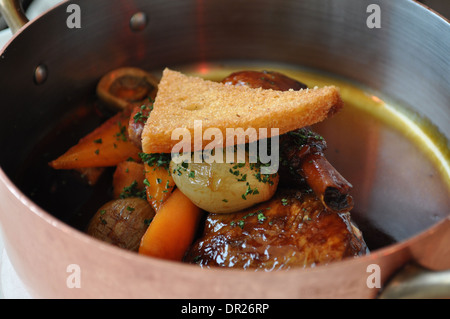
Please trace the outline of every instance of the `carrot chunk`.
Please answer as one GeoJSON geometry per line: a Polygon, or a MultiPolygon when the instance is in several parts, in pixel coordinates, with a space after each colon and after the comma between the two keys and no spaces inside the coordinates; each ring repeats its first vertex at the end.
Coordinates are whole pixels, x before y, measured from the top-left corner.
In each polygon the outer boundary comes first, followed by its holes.
{"type": "Polygon", "coordinates": [[[165,201],[171,194],[173,190],[175,185],[174,181],[167,168],[158,166],[151,166],[144,162],[145,172],[145,178],[144,182],[148,201],[152,206],[156,212],[157,212],[165,201]]]}
{"type": "Polygon", "coordinates": [[[186,251],[192,243],[202,212],[202,210],[193,204],[179,189],[175,189],[170,196],[162,206],[153,219],[141,240],[139,251],[140,254],[177,261],[182,261],[186,251]]]}
{"type": "Polygon", "coordinates": [[[120,112],[108,120],[93,131],[81,139],[77,144],[73,146],[65,153],[48,164],[55,169],[74,169],[90,167],[103,167],[114,166],[130,158],[136,160],[140,160],[139,155],[140,149],[129,140],[127,136],[127,129],[130,115],[124,112],[120,112]]]}
{"type": "Polygon", "coordinates": [[[112,184],[113,184],[113,197],[116,199],[120,198],[133,197],[140,197],[145,199],[144,171],[144,164],[131,161],[126,161],[118,164],[114,172],[112,184]],[[142,194],[143,196],[139,196],[142,194]]]}

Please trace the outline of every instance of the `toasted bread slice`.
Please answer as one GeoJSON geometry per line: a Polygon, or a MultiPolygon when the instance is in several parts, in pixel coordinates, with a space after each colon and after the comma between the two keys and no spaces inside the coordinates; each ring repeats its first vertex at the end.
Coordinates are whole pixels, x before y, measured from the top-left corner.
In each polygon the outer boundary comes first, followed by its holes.
{"type": "MultiPolygon", "coordinates": [[[[191,135],[191,151],[197,150],[194,144],[194,121],[201,120],[202,135],[207,128],[218,128],[225,139],[227,128],[242,128],[241,132],[251,128],[267,128],[268,137],[272,136],[270,128],[277,128],[280,135],[296,129],[322,121],[330,115],[338,111],[343,105],[338,89],[333,86],[311,89],[283,91],[267,90],[228,85],[185,75],[165,68],[159,86],[153,109],[145,125],[142,136],[142,148],[145,153],[170,153],[174,145],[181,141],[172,139],[172,132],[178,128],[187,129],[191,135]]],[[[246,142],[251,142],[258,137],[245,136],[246,142]]],[[[202,139],[202,148],[212,142],[202,139]]]]}

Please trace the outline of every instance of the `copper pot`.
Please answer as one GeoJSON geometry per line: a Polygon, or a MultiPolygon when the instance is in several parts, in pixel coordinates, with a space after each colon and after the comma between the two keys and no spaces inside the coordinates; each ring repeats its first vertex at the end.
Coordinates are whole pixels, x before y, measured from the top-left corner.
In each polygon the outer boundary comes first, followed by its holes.
{"type": "MultiPolygon", "coordinates": [[[[449,81],[450,23],[443,18],[414,1],[380,1],[381,27],[369,27],[370,1],[329,1],[325,0],[279,1],[115,1],[108,0],[64,2],[29,23],[14,5],[18,1],[0,0],[2,13],[17,32],[0,54],[0,83],[3,123],[0,127],[0,219],[7,252],[18,274],[33,296],[44,298],[344,298],[372,298],[393,290],[386,289],[389,278],[409,263],[432,272],[450,270],[450,213],[448,140],[450,136],[449,81]],[[95,240],[64,221],[64,212],[47,211],[20,185],[24,179],[23,166],[43,155],[36,152],[36,147],[64,116],[72,111],[72,102],[84,96],[92,96],[98,79],[110,70],[125,65],[157,70],[170,66],[215,61],[236,61],[243,64],[266,61],[305,67],[337,75],[383,94],[405,106],[419,118],[425,118],[439,135],[441,161],[433,166],[425,157],[412,162],[404,159],[415,158],[416,150],[406,148],[393,152],[396,147],[389,139],[380,139],[371,149],[373,157],[365,157],[366,163],[358,163],[350,157],[343,161],[336,157],[338,168],[360,191],[355,194],[355,218],[379,231],[373,237],[381,234],[392,240],[375,247],[370,255],[310,269],[297,269],[269,273],[238,270],[201,269],[196,266],[144,257],[95,240]],[[80,26],[69,25],[69,4],[77,4],[81,14],[80,26]],[[68,282],[74,264],[81,270],[81,287],[70,287],[68,282]],[[374,266],[378,267],[380,284],[369,284],[374,266]]],[[[336,138],[330,144],[342,146],[364,147],[336,138]]],[[[428,290],[429,296],[438,290],[428,290]]]]}

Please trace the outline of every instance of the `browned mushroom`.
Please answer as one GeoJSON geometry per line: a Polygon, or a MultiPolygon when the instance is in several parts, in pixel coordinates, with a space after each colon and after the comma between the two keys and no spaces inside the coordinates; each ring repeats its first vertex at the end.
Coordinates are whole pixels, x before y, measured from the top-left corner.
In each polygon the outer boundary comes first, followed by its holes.
{"type": "Polygon", "coordinates": [[[153,209],[146,200],[136,197],[134,198],[129,198],[113,200],[106,203],[95,213],[90,222],[87,229],[88,234],[98,239],[128,250],[137,251],[139,247],[141,238],[144,234],[155,214],[153,209]]]}
{"type": "Polygon", "coordinates": [[[158,80],[152,75],[142,69],[130,67],[125,67],[111,71],[102,77],[97,86],[97,96],[112,109],[116,111],[124,109],[130,105],[137,105],[142,104],[150,98],[155,99],[158,84],[158,80]]]}

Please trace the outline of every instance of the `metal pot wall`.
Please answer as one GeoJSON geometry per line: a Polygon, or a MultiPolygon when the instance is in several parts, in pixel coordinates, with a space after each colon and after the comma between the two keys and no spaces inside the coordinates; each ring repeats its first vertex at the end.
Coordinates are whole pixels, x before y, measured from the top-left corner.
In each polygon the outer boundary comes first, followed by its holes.
{"type": "MultiPolygon", "coordinates": [[[[0,55],[1,115],[6,121],[0,127],[0,218],[7,250],[13,264],[32,295],[37,297],[78,298],[204,297],[209,298],[309,298],[376,297],[380,290],[380,285],[370,286],[367,281],[373,265],[379,267],[381,287],[399,269],[412,262],[433,270],[450,270],[450,214],[448,157],[442,161],[441,175],[424,184],[427,173],[389,153],[386,145],[378,146],[377,153],[389,166],[377,167],[377,174],[383,174],[378,185],[367,190],[360,219],[375,224],[394,240],[391,244],[373,250],[370,255],[321,267],[268,273],[217,269],[200,269],[195,266],[143,257],[94,240],[61,220],[32,201],[18,181],[23,164],[30,160],[36,145],[71,109],[73,102],[84,96],[92,96],[98,79],[110,70],[125,65],[157,70],[170,66],[219,61],[235,61],[243,64],[266,61],[306,67],[346,78],[405,105],[420,118],[426,118],[440,133],[443,149],[448,151],[450,108],[450,60],[450,25],[446,20],[413,1],[304,0],[300,1],[121,1],[66,1],[28,24],[24,17],[8,15],[18,31],[0,55]],[[67,279],[73,264],[82,269],[82,286],[68,289],[67,279]],[[372,4],[378,4],[382,25],[372,28],[368,24],[372,4]],[[71,13],[69,4],[77,4],[82,17],[79,27],[67,24],[71,13]],[[402,172],[409,176],[405,181],[388,172],[402,172]]],[[[341,167],[344,175],[355,167],[355,162],[341,167]]],[[[12,1],[1,0],[3,11],[12,1]]],[[[364,171],[355,173],[363,179],[364,171]]]]}

